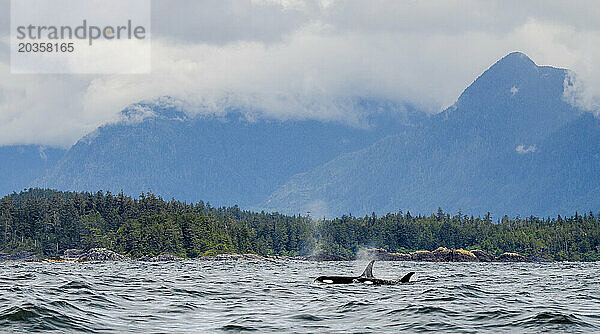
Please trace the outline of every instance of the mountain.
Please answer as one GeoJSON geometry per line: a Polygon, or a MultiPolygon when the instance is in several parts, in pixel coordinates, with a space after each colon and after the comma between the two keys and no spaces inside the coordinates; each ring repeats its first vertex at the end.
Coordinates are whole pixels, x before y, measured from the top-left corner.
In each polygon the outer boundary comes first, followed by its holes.
{"type": "Polygon", "coordinates": [[[244,109],[230,107],[218,114],[192,114],[179,101],[169,98],[133,104],[122,112],[121,121],[103,126],[81,139],[66,152],[53,151],[45,161],[37,147],[24,147],[20,157],[12,147],[0,152],[0,167],[10,176],[2,179],[5,192],[17,190],[27,185],[74,191],[122,191],[129,196],[151,191],[163,197],[192,202],[203,200],[219,205],[239,205],[245,208],[295,214],[310,211],[313,216],[361,215],[402,210],[426,214],[439,208],[484,216],[488,211],[495,215],[571,215],[575,211],[599,210],[600,206],[600,123],[591,113],[580,110],[564,100],[564,91],[571,83],[566,69],[537,65],[523,53],[514,52],[497,61],[462,92],[454,105],[430,117],[408,106],[380,100],[356,99],[353,108],[360,110],[362,117],[352,124],[311,120],[271,120],[244,109]]]}
{"type": "MultiPolygon", "coordinates": [[[[515,173],[525,190],[519,197],[515,197],[514,202],[521,202],[521,210],[525,211],[525,203],[538,208],[540,212],[555,213],[561,214],[578,210],[590,210],[597,211],[600,203],[600,120],[591,113],[586,113],[555,131],[541,142],[536,148],[536,154],[522,157],[515,168],[520,174],[515,173]]],[[[514,184],[507,183],[508,187],[514,187],[514,184]]]]}
{"type": "Polygon", "coordinates": [[[249,206],[263,201],[294,174],[309,170],[330,160],[341,154],[354,151],[369,145],[401,128],[410,127],[412,122],[423,117],[419,112],[385,102],[362,100],[356,102],[357,106],[369,111],[362,124],[355,127],[340,123],[309,120],[283,121],[254,117],[243,110],[232,108],[222,115],[190,115],[173,99],[163,98],[156,101],[134,104],[122,112],[123,119],[120,123],[105,125],[78,141],[53,168],[35,182],[35,186],[64,190],[87,191],[102,190],[136,195],[149,190],[164,197],[187,201],[206,200],[213,204],[249,206]],[[397,111],[397,107],[408,112],[397,111]]]}
{"type": "Polygon", "coordinates": [[[590,114],[579,110],[563,100],[564,85],[568,83],[566,70],[545,66],[538,66],[523,53],[516,52],[506,56],[490,67],[463,92],[455,104],[419,127],[409,128],[399,134],[385,138],[364,149],[343,155],[309,171],[297,174],[277,190],[258,207],[289,213],[311,210],[318,215],[367,214],[373,211],[381,213],[402,209],[420,213],[431,213],[438,207],[455,212],[461,210],[470,214],[482,215],[489,211],[498,215],[547,215],[571,213],[575,210],[598,210],[600,206],[600,189],[597,182],[600,169],[598,154],[598,121],[590,114]]]}
{"type": "Polygon", "coordinates": [[[35,179],[43,175],[49,167],[53,166],[62,156],[66,150],[58,148],[52,148],[36,145],[16,145],[12,146],[4,146],[0,147],[0,196],[14,192],[18,192],[30,186],[35,179]]]}

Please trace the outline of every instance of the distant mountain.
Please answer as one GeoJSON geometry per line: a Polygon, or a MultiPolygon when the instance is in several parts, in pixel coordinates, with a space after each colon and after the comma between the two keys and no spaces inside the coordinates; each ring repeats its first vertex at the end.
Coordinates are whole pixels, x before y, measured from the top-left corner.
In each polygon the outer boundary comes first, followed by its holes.
{"type": "Polygon", "coordinates": [[[289,213],[311,210],[317,215],[366,214],[374,211],[380,213],[402,209],[423,213],[435,211],[438,206],[444,209],[482,215],[489,211],[496,214],[550,215],[571,213],[575,210],[600,210],[600,189],[598,185],[600,166],[598,155],[600,126],[591,114],[581,112],[563,100],[566,70],[537,65],[523,53],[511,53],[489,68],[463,92],[455,104],[419,127],[411,128],[397,135],[385,138],[362,150],[343,155],[309,171],[295,175],[258,207],[289,213]]]}
{"type": "Polygon", "coordinates": [[[255,120],[242,110],[230,109],[223,115],[189,116],[174,99],[165,98],[149,103],[138,103],[124,110],[122,122],[101,127],[75,144],[56,165],[34,183],[35,186],[64,190],[87,191],[105,190],[135,195],[149,190],[164,197],[187,201],[209,201],[213,204],[247,206],[259,203],[296,173],[309,170],[344,153],[355,151],[371,144],[384,137],[422,120],[425,114],[389,103],[364,100],[357,101],[358,107],[368,110],[362,126],[354,127],[339,123],[307,120],[301,121],[282,121],[259,118],[255,120]],[[399,113],[395,108],[409,111],[399,113]]]}
{"type": "Polygon", "coordinates": [[[48,148],[43,146],[33,145],[16,145],[14,146],[6,146],[0,147],[0,197],[13,192],[18,192],[30,186],[35,179],[43,175],[49,167],[53,166],[62,156],[66,150],[57,148],[48,148]]]}
{"type": "Polygon", "coordinates": [[[66,152],[29,147],[0,148],[0,171],[9,176],[0,178],[0,191],[7,193],[30,185],[71,191],[121,191],[134,196],[146,191],[189,202],[203,200],[216,205],[239,205],[244,208],[293,214],[311,211],[312,217],[348,214],[358,215],[403,210],[413,213],[429,213],[439,208],[481,216],[489,211],[495,215],[571,215],[576,210],[600,210],[600,121],[591,114],[580,110],[565,101],[562,94],[570,83],[566,70],[536,64],[523,53],[514,52],[499,60],[467,87],[452,106],[440,113],[429,117],[415,109],[387,101],[356,99],[354,107],[360,109],[362,117],[357,124],[303,120],[282,121],[260,117],[247,110],[231,107],[220,114],[193,115],[171,98],[134,104],[123,111],[121,122],[102,126],[80,140],[66,152]]]}

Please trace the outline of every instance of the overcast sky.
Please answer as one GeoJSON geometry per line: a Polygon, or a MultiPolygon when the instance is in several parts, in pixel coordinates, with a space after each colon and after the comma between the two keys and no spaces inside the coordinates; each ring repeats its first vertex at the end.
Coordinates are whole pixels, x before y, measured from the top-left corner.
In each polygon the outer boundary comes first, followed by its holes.
{"type": "Polygon", "coordinates": [[[600,90],[600,1],[414,1],[386,0],[343,1],[329,0],[312,1],[288,0],[156,0],[152,2],[152,75],[10,75],[9,38],[10,0],[0,0],[0,145],[19,144],[70,145],[100,124],[117,119],[119,111],[131,103],[167,95],[183,100],[190,110],[198,112],[217,111],[231,104],[260,111],[267,117],[335,120],[352,119],[355,115],[350,101],[356,97],[378,98],[415,105],[428,112],[437,112],[453,103],[464,88],[495,61],[512,51],[523,51],[538,64],[569,68],[578,74],[578,104],[597,112],[600,90]]]}

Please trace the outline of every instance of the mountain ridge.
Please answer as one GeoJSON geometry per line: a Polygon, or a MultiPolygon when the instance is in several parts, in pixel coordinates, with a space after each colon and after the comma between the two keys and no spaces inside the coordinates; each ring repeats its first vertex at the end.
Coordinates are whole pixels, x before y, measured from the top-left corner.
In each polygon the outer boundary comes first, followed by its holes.
{"type": "Polygon", "coordinates": [[[341,153],[353,151],[390,133],[397,126],[406,126],[404,118],[393,119],[386,116],[384,121],[375,118],[369,127],[357,128],[334,122],[323,122],[311,120],[285,121],[266,119],[250,120],[243,110],[231,108],[222,114],[206,114],[188,115],[173,99],[165,98],[155,106],[146,102],[131,106],[123,112],[121,121],[101,127],[75,144],[55,166],[35,182],[34,186],[80,191],[109,190],[114,193],[122,190],[127,194],[137,194],[150,190],[167,198],[174,197],[187,201],[205,200],[222,205],[250,205],[260,201],[293,174],[308,169],[333,158],[341,153]]]}
{"type": "MultiPolygon", "coordinates": [[[[337,158],[308,172],[296,175],[258,206],[287,213],[300,212],[312,207],[311,203],[319,203],[319,208],[327,215],[383,213],[400,209],[423,213],[431,212],[440,206],[446,210],[469,212],[480,216],[491,210],[494,214],[564,214],[573,207],[559,201],[553,209],[541,203],[543,195],[526,187],[534,183],[516,177],[524,168],[528,178],[539,178],[531,166],[521,161],[540,155],[540,150],[547,150],[549,146],[540,144],[552,136],[559,136],[560,130],[575,121],[589,115],[571,105],[563,99],[564,84],[567,71],[547,66],[538,66],[522,53],[511,53],[494,64],[465,89],[455,104],[433,118],[431,122],[405,133],[383,139],[354,155],[337,158]]],[[[550,175],[545,189],[568,183],[566,180],[552,180],[550,175]]],[[[558,163],[547,158],[537,164],[558,163]]],[[[590,166],[590,173],[595,173],[598,166],[590,166]]],[[[600,201],[595,200],[592,206],[599,207],[600,201]]]]}

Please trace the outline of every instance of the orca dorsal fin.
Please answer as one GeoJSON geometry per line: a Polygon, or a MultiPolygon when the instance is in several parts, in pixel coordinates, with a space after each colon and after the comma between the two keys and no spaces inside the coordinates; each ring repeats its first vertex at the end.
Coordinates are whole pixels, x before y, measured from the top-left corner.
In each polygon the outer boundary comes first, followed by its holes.
{"type": "Polygon", "coordinates": [[[373,265],[375,261],[376,260],[372,260],[367,266],[366,268],[361,276],[362,277],[366,277],[370,278],[374,277],[372,271],[373,265]]]}
{"type": "Polygon", "coordinates": [[[416,273],[414,272],[409,272],[409,273],[405,275],[405,276],[400,279],[401,284],[402,283],[406,283],[409,282],[411,277],[416,273]]]}

